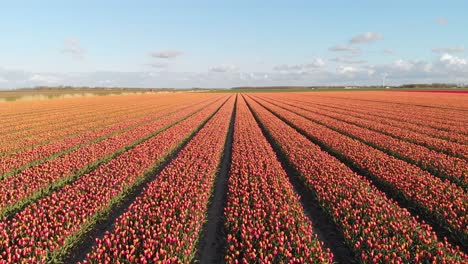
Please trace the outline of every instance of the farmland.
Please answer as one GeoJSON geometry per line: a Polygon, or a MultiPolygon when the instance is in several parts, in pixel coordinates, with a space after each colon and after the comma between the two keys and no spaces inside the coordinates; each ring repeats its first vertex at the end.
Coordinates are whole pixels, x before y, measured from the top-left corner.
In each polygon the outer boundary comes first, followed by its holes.
{"type": "Polygon", "coordinates": [[[0,102],[0,263],[348,263],[468,263],[468,94],[436,91],[340,91],[240,92],[223,92],[122,94],[118,96],[89,96],[43,100],[0,102]]]}

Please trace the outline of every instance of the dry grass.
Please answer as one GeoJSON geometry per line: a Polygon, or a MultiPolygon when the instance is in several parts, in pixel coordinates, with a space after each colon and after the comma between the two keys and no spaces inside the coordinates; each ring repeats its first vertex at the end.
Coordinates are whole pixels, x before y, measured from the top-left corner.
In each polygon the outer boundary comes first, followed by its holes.
{"type": "Polygon", "coordinates": [[[155,92],[137,90],[135,92],[127,90],[120,90],[98,89],[94,90],[86,89],[88,90],[58,89],[52,90],[26,90],[4,91],[0,91],[0,102],[21,101],[39,101],[55,99],[74,98],[81,97],[102,96],[106,95],[107,96],[130,95],[133,94],[144,94],[153,93],[155,92]]]}

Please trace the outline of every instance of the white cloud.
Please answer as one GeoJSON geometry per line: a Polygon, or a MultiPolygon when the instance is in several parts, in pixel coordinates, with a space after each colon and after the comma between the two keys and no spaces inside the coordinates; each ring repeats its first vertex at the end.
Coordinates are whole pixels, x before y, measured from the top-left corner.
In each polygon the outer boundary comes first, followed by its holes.
{"type": "Polygon", "coordinates": [[[165,51],[160,51],[151,53],[150,56],[155,58],[164,59],[173,59],[182,55],[183,53],[183,52],[175,50],[163,50],[165,51]]]}
{"type": "Polygon", "coordinates": [[[104,85],[109,85],[114,83],[114,81],[112,80],[102,80],[98,82],[104,85]]]}
{"type": "MultiPolygon", "coordinates": [[[[194,87],[222,87],[243,86],[314,85],[364,85],[381,84],[383,73],[388,75],[386,83],[393,85],[406,83],[459,82],[468,83],[468,58],[454,56],[450,54],[443,54],[432,61],[399,59],[390,63],[378,64],[347,64],[342,60],[333,68],[325,63],[323,59],[317,58],[308,63],[276,66],[274,70],[260,72],[243,72],[232,65],[222,65],[213,67],[209,70],[198,72],[186,72],[156,71],[152,69],[140,72],[126,72],[106,71],[75,73],[31,72],[16,70],[9,70],[0,68],[0,88],[31,87],[41,85],[64,85],[81,86],[144,87],[151,88],[160,87],[189,88],[194,87]]],[[[345,57],[345,60],[357,60],[360,58],[345,57]]]]}
{"type": "Polygon", "coordinates": [[[351,38],[350,43],[355,44],[367,43],[371,43],[376,41],[381,40],[384,38],[383,35],[377,32],[366,32],[351,38]]]}
{"type": "Polygon", "coordinates": [[[356,47],[349,45],[341,44],[339,44],[329,48],[330,51],[337,52],[346,52],[359,53],[360,51],[360,49],[356,47]]]}
{"type": "Polygon", "coordinates": [[[443,54],[440,58],[440,62],[441,62],[447,65],[462,66],[466,65],[468,64],[468,60],[466,59],[461,58],[448,54],[443,54]]]}
{"type": "Polygon", "coordinates": [[[315,67],[313,68],[321,67],[325,65],[325,61],[323,59],[319,58],[314,58],[312,62],[312,63],[307,64],[308,67],[315,67]]]}
{"type": "Polygon", "coordinates": [[[35,83],[48,84],[58,83],[60,80],[61,79],[56,76],[52,75],[34,74],[28,80],[35,83]]]}
{"type": "Polygon", "coordinates": [[[436,18],[437,24],[442,25],[446,25],[448,24],[448,20],[446,18],[442,17],[439,17],[437,19],[436,18]]]}
{"type": "Polygon", "coordinates": [[[338,74],[352,75],[359,72],[361,70],[357,68],[352,66],[344,66],[340,65],[342,66],[338,66],[336,70],[338,74]]]}
{"type": "Polygon", "coordinates": [[[410,71],[413,67],[415,65],[411,62],[400,59],[394,62],[394,66],[398,69],[406,71],[410,71]]]}
{"type": "Polygon", "coordinates": [[[366,60],[358,59],[354,59],[346,57],[337,57],[329,60],[332,61],[339,63],[348,64],[364,64],[368,62],[366,60]]]}
{"type": "Polygon", "coordinates": [[[465,51],[465,48],[462,46],[456,46],[454,47],[444,47],[432,48],[432,51],[436,53],[460,53],[465,51]]]}
{"type": "Polygon", "coordinates": [[[300,71],[305,71],[308,69],[315,69],[323,67],[325,65],[325,61],[321,58],[314,58],[311,63],[303,64],[299,64],[289,65],[285,64],[277,65],[273,67],[273,70],[277,71],[281,71],[285,72],[290,71],[297,71],[302,72],[300,71]]]}
{"type": "Polygon", "coordinates": [[[83,48],[82,47],[79,39],[77,38],[68,38],[64,40],[64,45],[61,51],[65,54],[68,54],[76,58],[84,58],[86,54],[86,50],[83,48]]]}
{"type": "Polygon", "coordinates": [[[165,63],[149,63],[151,64],[146,64],[149,66],[153,68],[159,68],[159,69],[163,68],[167,68],[169,64],[165,63]]]}
{"type": "Polygon", "coordinates": [[[394,50],[392,49],[387,48],[383,50],[383,53],[389,55],[393,55],[394,54],[394,50]]]}
{"type": "Polygon", "coordinates": [[[277,65],[273,67],[274,70],[279,71],[284,71],[297,70],[301,70],[305,67],[301,64],[294,65],[280,64],[282,65],[277,65]]]}
{"type": "Polygon", "coordinates": [[[248,73],[241,72],[240,74],[239,72],[239,78],[244,81],[258,81],[267,80],[270,78],[270,74],[266,73],[256,73],[252,72],[248,73]]]}
{"type": "Polygon", "coordinates": [[[219,65],[211,67],[210,70],[212,72],[229,72],[236,71],[238,68],[235,66],[234,65],[222,64],[223,65],[219,65]]]}
{"type": "Polygon", "coordinates": [[[441,67],[435,63],[421,60],[406,60],[400,59],[388,64],[383,64],[371,66],[368,68],[374,70],[375,74],[374,76],[380,76],[384,75],[389,77],[395,84],[408,83],[412,83],[425,82],[429,83],[434,82],[451,82],[450,78],[448,78],[448,72],[441,67]]]}

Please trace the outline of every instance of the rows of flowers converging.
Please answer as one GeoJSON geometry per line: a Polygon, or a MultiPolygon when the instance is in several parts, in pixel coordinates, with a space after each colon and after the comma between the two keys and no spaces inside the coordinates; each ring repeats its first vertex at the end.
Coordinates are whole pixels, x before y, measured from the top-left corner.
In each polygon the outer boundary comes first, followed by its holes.
{"type": "Polygon", "coordinates": [[[3,114],[0,118],[6,122],[6,125],[0,128],[0,133],[7,134],[16,131],[27,130],[50,124],[50,120],[56,120],[62,122],[68,120],[72,117],[77,118],[80,112],[86,116],[93,112],[97,107],[100,111],[109,108],[108,104],[103,106],[106,108],[99,108],[99,103],[97,102],[91,103],[89,102],[77,104],[70,103],[66,105],[59,101],[52,104],[44,105],[40,108],[36,108],[23,106],[15,106],[13,111],[6,111],[1,113],[3,114]]]}
{"type": "Polygon", "coordinates": [[[104,211],[114,202],[118,202],[118,198],[124,195],[126,190],[145,177],[148,172],[152,171],[157,164],[179,145],[181,141],[192,133],[194,129],[210,116],[225,100],[213,103],[184,120],[129,150],[107,163],[84,175],[71,184],[30,205],[10,219],[4,219],[0,224],[0,233],[3,238],[0,242],[0,263],[19,262],[35,262],[40,263],[48,261],[48,256],[53,255],[55,251],[74,242],[72,236],[72,241],[67,240],[72,235],[78,232],[89,223],[100,212],[104,211]]]}
{"type": "MultiPolygon", "coordinates": [[[[401,208],[394,202],[386,197],[384,193],[376,189],[366,178],[356,174],[342,163],[322,150],[294,129],[283,122],[253,100],[247,99],[250,105],[262,124],[282,150],[291,164],[298,170],[306,186],[315,193],[320,204],[324,210],[340,228],[344,235],[345,241],[362,261],[368,263],[421,263],[428,262],[449,263],[462,263],[468,260],[467,256],[451,245],[446,241],[438,241],[437,236],[427,224],[420,223],[406,210],[401,208]]],[[[296,119],[287,117],[292,121],[296,119]]]]}
{"type": "MultiPolygon", "coordinates": [[[[44,145],[37,146],[33,148],[28,148],[24,150],[0,157],[0,174],[6,174],[11,171],[22,167],[35,161],[46,158],[53,155],[53,154],[68,150],[97,139],[127,128],[140,122],[133,120],[129,116],[129,120],[118,122],[108,126],[102,124],[96,123],[94,127],[83,133],[57,140],[44,145]]],[[[148,115],[143,118],[138,119],[147,119],[145,118],[151,115],[148,115]]]]}
{"type": "Polygon", "coordinates": [[[261,101],[270,109],[284,118],[309,135],[335,151],[361,169],[371,174],[376,181],[392,188],[394,192],[410,202],[419,209],[421,213],[435,219],[459,240],[463,244],[467,242],[468,236],[468,195],[463,189],[448,181],[443,181],[416,166],[403,161],[388,155],[357,140],[348,137],[332,130],[322,125],[317,124],[292,112],[278,107],[265,101],[261,101]]]}
{"type": "Polygon", "coordinates": [[[465,98],[456,95],[423,93],[415,94],[387,92],[381,92],[377,93],[373,92],[364,92],[362,93],[335,93],[331,96],[328,94],[322,96],[326,97],[330,97],[338,99],[343,99],[347,101],[355,101],[377,105],[380,105],[389,108],[415,108],[419,109],[421,113],[428,113],[435,114],[442,117],[448,113],[453,119],[462,118],[466,118],[466,102],[465,98]],[[421,97],[422,94],[424,98],[421,97]]]}
{"type": "Polygon", "coordinates": [[[72,122],[81,120],[86,121],[93,117],[99,118],[108,116],[112,116],[116,113],[124,114],[132,111],[145,109],[165,101],[166,98],[139,97],[137,101],[136,98],[131,96],[124,98],[111,97],[91,98],[81,98],[70,100],[57,100],[45,102],[32,101],[27,105],[18,105],[18,102],[13,103],[11,111],[5,111],[6,116],[2,118],[6,123],[5,127],[0,128],[0,133],[7,134],[16,131],[36,129],[51,125],[51,119],[55,123],[62,123],[66,124],[72,122]],[[41,105],[34,105],[39,103],[41,105]]]}
{"type": "Polygon", "coordinates": [[[292,99],[293,101],[298,102],[302,105],[309,107],[314,106],[310,109],[318,110],[320,109],[327,112],[333,112],[367,120],[371,119],[373,121],[399,128],[404,129],[438,138],[447,140],[466,145],[468,142],[468,136],[458,133],[438,129],[419,124],[422,123],[426,123],[427,121],[423,119],[418,124],[412,123],[416,118],[409,119],[405,118],[401,119],[397,118],[399,116],[393,113],[393,115],[377,114],[374,109],[362,107],[350,109],[339,105],[331,105],[320,103],[314,103],[306,101],[292,99]]]}
{"type": "Polygon", "coordinates": [[[454,156],[463,158],[468,159],[468,149],[466,145],[453,142],[423,134],[418,133],[408,130],[395,127],[378,122],[352,117],[348,115],[344,114],[337,114],[330,112],[326,113],[331,117],[342,119],[344,121],[352,123],[370,129],[401,139],[428,147],[435,150],[445,152],[449,154],[454,156]]]}
{"type": "MultiPolygon", "coordinates": [[[[412,123],[411,120],[402,121],[398,120],[394,120],[387,117],[373,116],[375,115],[369,116],[369,109],[365,109],[361,112],[356,111],[350,113],[349,109],[334,109],[337,113],[346,114],[355,117],[363,119],[367,119],[371,118],[375,122],[379,122],[391,126],[398,128],[410,130],[414,132],[426,135],[433,137],[455,142],[461,144],[468,144],[468,136],[464,134],[458,133],[451,131],[446,131],[430,127],[412,123]]],[[[423,119],[420,123],[424,123],[427,121],[423,119]]]]}
{"type": "Polygon", "coordinates": [[[21,150],[29,151],[37,149],[37,147],[48,143],[65,139],[76,136],[79,136],[83,133],[122,121],[133,116],[140,116],[149,114],[154,110],[154,106],[149,104],[140,106],[140,107],[131,105],[130,109],[111,109],[103,113],[94,111],[100,111],[95,109],[91,114],[84,117],[80,116],[72,116],[70,122],[63,122],[57,118],[50,116],[47,123],[43,124],[38,124],[35,129],[23,130],[18,132],[5,134],[1,139],[2,143],[0,150],[5,156],[16,154],[20,155],[21,150]]]}
{"type": "Polygon", "coordinates": [[[60,114],[47,116],[41,120],[26,120],[24,121],[27,127],[21,129],[21,124],[15,125],[14,130],[6,132],[0,136],[0,140],[9,142],[11,144],[15,143],[19,140],[27,140],[27,142],[35,143],[34,139],[38,138],[42,140],[44,136],[48,136],[52,132],[60,132],[61,130],[65,130],[69,131],[76,126],[80,129],[84,124],[84,126],[96,123],[102,118],[110,118],[117,117],[126,111],[117,109],[115,106],[108,109],[101,109],[102,112],[96,113],[92,106],[90,110],[80,109],[84,112],[80,114],[77,110],[70,111],[65,110],[60,114]],[[116,110],[119,113],[115,113],[116,110]]]}
{"type": "Polygon", "coordinates": [[[299,198],[293,189],[273,150],[263,135],[254,118],[243,99],[238,100],[232,150],[232,158],[225,213],[227,236],[227,252],[225,257],[226,263],[321,263],[331,262],[333,257],[331,253],[322,249],[322,244],[313,233],[311,223],[304,214],[300,205],[299,198]]]}
{"type": "Polygon", "coordinates": [[[121,131],[127,130],[139,124],[149,122],[169,113],[177,111],[182,108],[187,107],[183,102],[179,102],[181,107],[172,106],[171,108],[167,107],[158,107],[148,110],[142,111],[138,116],[122,115],[111,124],[107,126],[107,124],[95,124],[95,128],[78,135],[55,141],[48,144],[36,147],[5,156],[0,156],[0,175],[22,167],[34,161],[46,158],[57,153],[69,150],[72,150],[87,144],[92,143],[97,140],[101,140],[121,131]]]}
{"type": "Polygon", "coordinates": [[[215,181],[217,168],[224,149],[225,141],[233,109],[235,96],[232,96],[230,100],[219,110],[181,151],[175,159],[157,175],[155,180],[149,184],[142,194],[132,203],[125,213],[116,220],[114,230],[106,233],[104,237],[96,241],[97,245],[87,256],[85,263],[104,263],[108,262],[137,263],[178,262],[189,263],[193,257],[196,248],[197,240],[202,229],[209,200],[215,181]]]}
{"type": "Polygon", "coordinates": [[[402,121],[416,124],[422,126],[426,126],[441,130],[464,135],[468,135],[468,129],[462,124],[466,123],[466,116],[457,116],[451,111],[442,111],[439,109],[424,108],[412,105],[388,105],[377,102],[371,102],[347,100],[336,100],[336,98],[328,98],[320,96],[316,98],[307,98],[307,102],[318,102],[323,104],[344,107],[352,111],[361,109],[370,113],[378,115],[385,118],[397,119],[402,121]]]}
{"type": "Polygon", "coordinates": [[[401,140],[358,126],[336,119],[328,117],[327,112],[320,110],[309,111],[303,110],[310,108],[296,107],[289,104],[285,104],[274,102],[279,106],[285,107],[294,112],[314,121],[343,133],[354,137],[365,142],[394,155],[400,157],[429,170],[435,174],[439,175],[452,181],[465,189],[468,187],[468,165],[466,160],[450,156],[440,152],[435,151],[419,145],[401,140]]]}
{"type": "MultiPolygon", "coordinates": [[[[341,114],[322,110],[319,114],[325,114],[330,117],[335,118],[382,133],[389,135],[393,137],[405,140],[431,148],[435,150],[442,151],[454,156],[463,158],[468,159],[468,149],[465,145],[437,138],[432,137],[427,135],[418,133],[408,130],[395,127],[378,122],[353,117],[347,114],[341,114]]],[[[307,106],[303,108],[310,109],[307,106]]]]}
{"type": "Polygon", "coordinates": [[[0,119],[6,123],[0,129],[0,134],[5,135],[16,131],[40,128],[43,126],[51,125],[51,123],[65,123],[71,120],[78,120],[87,116],[92,115],[99,117],[113,116],[116,112],[123,114],[153,108],[157,106],[193,100],[208,99],[212,96],[205,94],[160,94],[158,95],[147,95],[143,96],[133,95],[128,95],[124,97],[112,97],[108,96],[102,97],[87,97],[61,100],[43,101],[17,102],[0,105],[0,119]]]}
{"type": "Polygon", "coordinates": [[[0,181],[0,210],[13,205],[23,199],[28,199],[28,197],[39,191],[60,180],[77,175],[83,170],[95,163],[131,144],[138,140],[182,119],[208,104],[204,102],[202,106],[196,105],[192,106],[173,113],[171,109],[162,112],[160,118],[119,134],[114,135],[103,140],[83,147],[57,158],[37,165],[27,169],[18,174],[9,177],[0,181]]]}

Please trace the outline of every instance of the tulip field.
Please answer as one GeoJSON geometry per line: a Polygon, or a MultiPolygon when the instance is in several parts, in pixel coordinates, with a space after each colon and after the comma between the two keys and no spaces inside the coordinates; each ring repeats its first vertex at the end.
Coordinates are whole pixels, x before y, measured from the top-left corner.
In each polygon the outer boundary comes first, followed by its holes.
{"type": "Polygon", "coordinates": [[[468,263],[468,94],[394,91],[316,91],[312,92],[248,92],[242,93],[178,92],[97,96],[0,103],[0,263],[468,263]]]}

